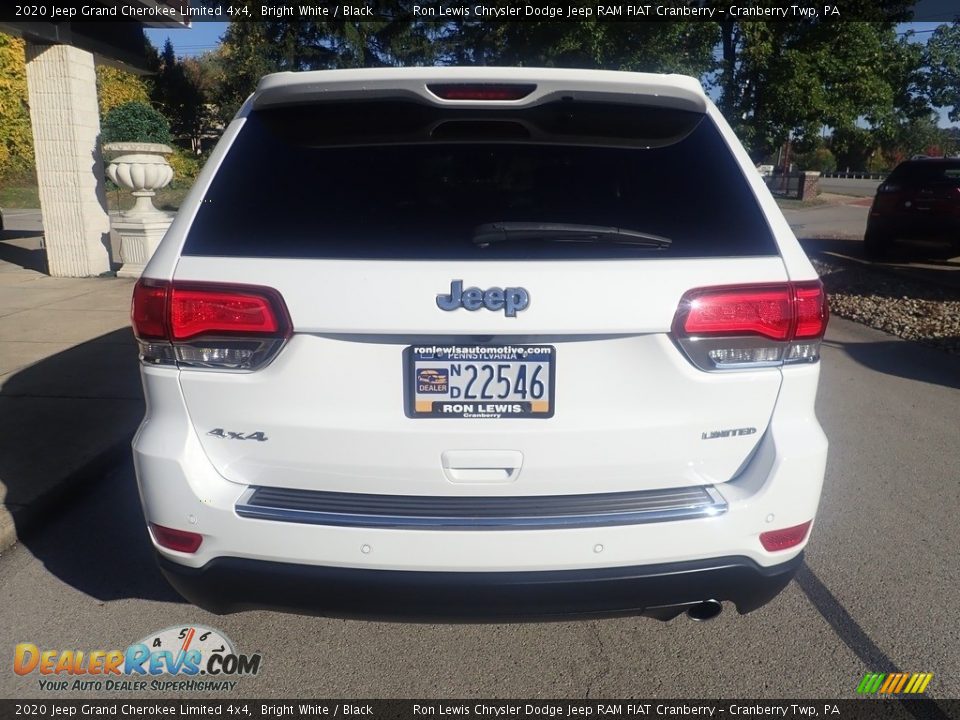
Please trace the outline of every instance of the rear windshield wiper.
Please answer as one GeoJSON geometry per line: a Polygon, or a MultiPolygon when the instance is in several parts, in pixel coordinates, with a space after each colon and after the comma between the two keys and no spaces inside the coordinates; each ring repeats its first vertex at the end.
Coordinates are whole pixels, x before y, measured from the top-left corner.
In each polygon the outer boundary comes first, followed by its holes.
{"type": "Polygon", "coordinates": [[[653,234],[630,229],[586,224],[502,221],[480,225],[473,230],[472,243],[481,246],[487,246],[493,243],[513,241],[536,240],[579,243],[604,242],[654,248],[665,248],[671,245],[671,239],[653,234]]]}

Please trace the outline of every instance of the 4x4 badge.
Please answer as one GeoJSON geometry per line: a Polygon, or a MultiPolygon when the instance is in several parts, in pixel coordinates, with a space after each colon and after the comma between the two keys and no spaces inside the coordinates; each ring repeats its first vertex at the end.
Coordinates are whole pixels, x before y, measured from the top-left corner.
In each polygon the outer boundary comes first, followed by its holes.
{"type": "Polygon", "coordinates": [[[224,439],[247,440],[267,441],[268,439],[262,431],[258,431],[247,434],[240,432],[226,431],[221,428],[215,428],[206,434],[224,439]]]}
{"type": "Polygon", "coordinates": [[[509,287],[505,288],[493,287],[485,290],[475,287],[464,289],[462,280],[452,280],[449,294],[438,294],[436,298],[437,307],[448,312],[462,307],[472,312],[483,307],[494,311],[503,309],[507,317],[515,317],[517,312],[524,310],[529,304],[529,294],[524,287],[509,287]]]}

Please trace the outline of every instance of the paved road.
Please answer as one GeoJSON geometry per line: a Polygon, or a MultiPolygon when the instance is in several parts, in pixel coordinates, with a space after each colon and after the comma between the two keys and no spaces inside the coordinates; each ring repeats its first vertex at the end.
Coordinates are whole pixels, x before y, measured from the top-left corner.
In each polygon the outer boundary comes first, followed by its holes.
{"type": "Polygon", "coordinates": [[[928,692],[935,697],[960,697],[960,580],[957,467],[960,463],[960,360],[835,318],[828,333],[818,413],[832,442],[826,488],[805,568],[783,594],[766,608],[743,618],[730,611],[703,625],[680,618],[669,625],[643,618],[548,624],[434,626],[334,620],[255,612],[217,618],[177,600],[151,562],[129,463],[121,465],[37,532],[0,559],[0,650],[9,657],[0,678],[0,697],[38,696],[36,677],[24,679],[9,673],[9,658],[16,642],[29,641],[48,648],[119,649],[159,628],[198,621],[223,629],[243,651],[263,653],[263,673],[243,681],[242,696],[451,696],[508,696],[815,697],[850,696],[866,671],[923,671],[936,673],[928,692]]]}
{"type": "Polygon", "coordinates": [[[820,237],[862,239],[866,225],[869,208],[865,206],[846,204],[832,205],[816,205],[808,208],[783,210],[783,213],[797,237],[804,238],[820,237]]]}

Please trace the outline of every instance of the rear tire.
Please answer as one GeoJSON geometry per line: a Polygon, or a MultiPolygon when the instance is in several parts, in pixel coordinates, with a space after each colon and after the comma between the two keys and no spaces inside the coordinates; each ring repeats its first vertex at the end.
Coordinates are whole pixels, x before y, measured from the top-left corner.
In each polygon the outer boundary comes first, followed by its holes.
{"type": "Polygon", "coordinates": [[[864,246],[864,254],[868,259],[877,261],[888,260],[893,256],[893,238],[888,233],[868,228],[865,234],[863,242],[864,246]]]}

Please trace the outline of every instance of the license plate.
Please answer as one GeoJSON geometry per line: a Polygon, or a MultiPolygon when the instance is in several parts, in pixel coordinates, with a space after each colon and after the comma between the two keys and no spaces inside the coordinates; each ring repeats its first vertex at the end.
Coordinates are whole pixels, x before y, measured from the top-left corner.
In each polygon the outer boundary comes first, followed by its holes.
{"type": "Polygon", "coordinates": [[[543,345],[444,345],[440,346],[415,346],[407,348],[407,416],[413,418],[551,418],[554,410],[555,347],[543,345]]]}

